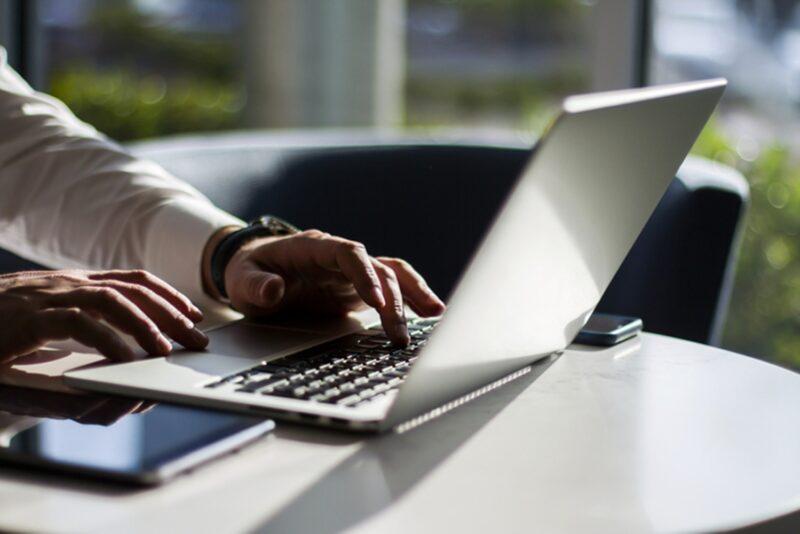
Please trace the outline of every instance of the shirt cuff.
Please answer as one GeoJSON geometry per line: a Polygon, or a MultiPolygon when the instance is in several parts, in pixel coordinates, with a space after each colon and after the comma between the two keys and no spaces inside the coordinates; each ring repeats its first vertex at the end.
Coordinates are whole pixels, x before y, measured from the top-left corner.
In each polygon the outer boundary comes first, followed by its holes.
{"type": "Polygon", "coordinates": [[[178,197],[170,200],[161,206],[151,221],[145,242],[145,269],[159,277],[180,291],[206,312],[210,311],[219,314],[229,307],[213,299],[204,292],[201,272],[201,265],[204,248],[213,234],[221,228],[229,226],[247,226],[242,220],[212,205],[207,200],[188,197],[178,197]]]}

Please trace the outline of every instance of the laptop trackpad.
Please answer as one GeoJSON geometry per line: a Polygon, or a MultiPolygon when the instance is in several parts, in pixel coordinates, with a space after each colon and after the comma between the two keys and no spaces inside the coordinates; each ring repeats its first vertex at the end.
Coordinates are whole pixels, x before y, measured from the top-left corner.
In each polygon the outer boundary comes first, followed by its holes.
{"type": "Polygon", "coordinates": [[[238,322],[213,331],[209,333],[210,342],[206,352],[218,355],[224,355],[250,359],[264,359],[295,352],[322,342],[327,338],[319,332],[286,328],[248,324],[244,322],[238,322]]]}
{"type": "Polygon", "coordinates": [[[276,321],[261,323],[245,319],[208,332],[210,340],[207,352],[217,354],[252,359],[264,359],[287,355],[313,346],[379,324],[378,314],[374,310],[368,309],[340,318],[315,318],[288,320],[281,323],[276,321]]]}

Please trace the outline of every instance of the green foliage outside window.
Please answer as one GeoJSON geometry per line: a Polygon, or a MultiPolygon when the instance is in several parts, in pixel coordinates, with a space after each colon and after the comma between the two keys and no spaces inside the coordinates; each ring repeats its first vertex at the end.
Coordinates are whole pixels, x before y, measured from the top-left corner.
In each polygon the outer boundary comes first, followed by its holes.
{"type": "Polygon", "coordinates": [[[733,350],[774,361],[790,367],[800,367],[800,163],[785,145],[776,142],[760,148],[756,146],[742,148],[725,135],[719,126],[712,122],[704,131],[694,148],[695,153],[737,168],[749,180],[751,197],[740,253],[731,305],[724,333],[723,345],[733,350]]]}
{"type": "Polygon", "coordinates": [[[80,118],[114,139],[122,141],[189,132],[213,131],[235,128],[239,122],[243,104],[241,92],[232,84],[209,79],[182,79],[166,81],[163,77],[155,75],[140,77],[130,70],[116,69],[109,71],[99,71],[83,66],[75,66],[68,70],[52,75],[50,92],[66,103],[80,118]]]}

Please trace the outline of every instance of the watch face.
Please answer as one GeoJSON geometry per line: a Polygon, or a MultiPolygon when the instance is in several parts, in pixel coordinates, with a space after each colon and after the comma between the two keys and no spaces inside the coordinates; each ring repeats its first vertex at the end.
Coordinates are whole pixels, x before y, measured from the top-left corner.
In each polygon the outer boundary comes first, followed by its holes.
{"type": "Polygon", "coordinates": [[[265,227],[274,235],[287,235],[299,232],[299,229],[277,217],[271,216],[263,216],[256,221],[258,225],[265,227]]]}

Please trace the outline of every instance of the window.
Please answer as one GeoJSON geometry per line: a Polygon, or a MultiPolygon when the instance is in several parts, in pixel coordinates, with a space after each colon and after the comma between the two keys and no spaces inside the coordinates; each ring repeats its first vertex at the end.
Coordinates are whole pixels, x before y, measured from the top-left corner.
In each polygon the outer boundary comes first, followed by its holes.
{"type": "Polygon", "coordinates": [[[730,85],[715,117],[695,147],[695,152],[737,168],[750,180],[751,202],[723,344],[736,351],[770,359],[789,366],[800,367],[800,159],[800,2],[793,0],[734,1],[730,0],[653,0],[652,43],[650,61],[650,83],[660,83],[715,76],[727,76],[730,85]]]}
{"type": "Polygon", "coordinates": [[[65,101],[78,115],[115,139],[127,140],[181,133],[246,128],[348,127],[421,128],[428,129],[490,127],[534,133],[562,94],[591,89],[594,2],[571,0],[306,0],[298,2],[241,0],[37,0],[34,12],[38,48],[37,85],[65,101]]]}

